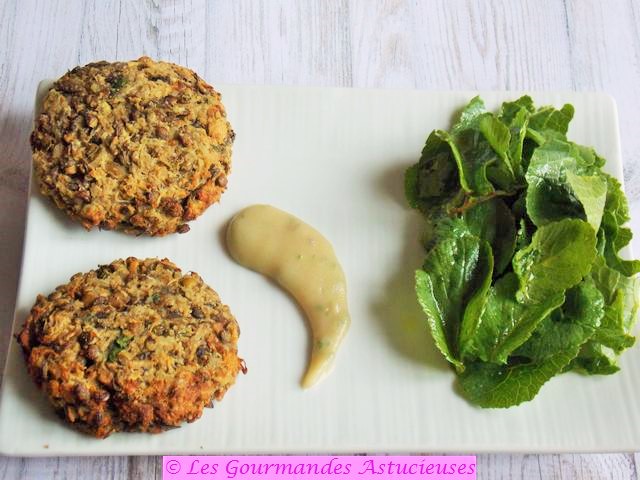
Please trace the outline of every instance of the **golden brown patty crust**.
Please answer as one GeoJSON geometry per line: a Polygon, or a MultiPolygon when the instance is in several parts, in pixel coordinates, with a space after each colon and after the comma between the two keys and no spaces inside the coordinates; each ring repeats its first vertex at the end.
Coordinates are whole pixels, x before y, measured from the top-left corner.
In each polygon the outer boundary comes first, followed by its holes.
{"type": "Polygon", "coordinates": [[[231,151],[234,135],[218,93],[191,70],[167,62],[156,62],[147,57],[131,62],[98,62],[75,68],[56,81],[44,100],[42,112],[37,118],[31,137],[34,165],[41,192],[74,219],[78,220],[88,229],[95,227],[156,235],[189,231],[186,222],[196,218],[224,192],[231,163],[231,151]]]}
{"type": "Polygon", "coordinates": [[[195,273],[184,274],[168,260],[128,258],[73,276],[69,283],[58,287],[47,297],[39,296],[17,338],[22,348],[30,375],[46,394],[58,413],[76,428],[102,438],[115,431],[135,431],[156,432],[198,419],[205,407],[222,398],[244,365],[237,355],[238,326],[228,307],[222,304],[217,294],[195,273]]]}

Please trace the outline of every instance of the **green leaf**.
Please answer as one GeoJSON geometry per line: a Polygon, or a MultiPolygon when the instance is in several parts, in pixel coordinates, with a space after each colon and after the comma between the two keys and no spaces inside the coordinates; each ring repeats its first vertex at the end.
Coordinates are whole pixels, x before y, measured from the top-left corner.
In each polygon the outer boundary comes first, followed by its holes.
{"type": "Polygon", "coordinates": [[[454,135],[466,130],[477,128],[480,116],[487,113],[484,102],[478,95],[470,100],[468,104],[463,108],[456,123],[452,126],[452,132],[454,135]]]}
{"type": "Polygon", "coordinates": [[[519,279],[520,287],[517,296],[518,300],[524,303],[539,303],[579,283],[589,271],[596,254],[596,239],[594,231],[589,224],[580,220],[566,219],[540,227],[534,234],[531,244],[527,247],[517,252],[513,260],[513,268],[519,279]]]}
{"type": "Polygon", "coordinates": [[[532,151],[525,154],[525,145],[530,117],[535,110],[531,97],[527,96],[523,96],[515,101],[503,103],[498,118],[510,129],[510,143],[508,151],[511,163],[514,167],[514,171],[518,180],[522,176],[528,165],[529,159],[535,144],[528,148],[532,151]]]}
{"type": "Polygon", "coordinates": [[[490,285],[493,267],[493,259],[490,246],[484,241],[470,235],[446,239],[440,242],[430,251],[425,260],[423,270],[416,271],[416,291],[419,302],[426,315],[435,343],[446,359],[458,368],[463,368],[461,360],[463,352],[468,348],[475,333],[484,301],[490,285]]]}
{"type": "Polygon", "coordinates": [[[492,247],[495,265],[494,272],[495,276],[501,274],[510,263],[514,253],[516,233],[514,218],[510,210],[501,198],[493,198],[487,201],[482,202],[467,210],[463,215],[463,219],[467,226],[470,233],[488,242],[492,247]]]}
{"type": "Polygon", "coordinates": [[[511,209],[515,219],[519,221],[527,217],[526,206],[526,191],[519,194],[516,198],[511,205],[511,209]]]}
{"type": "Polygon", "coordinates": [[[604,257],[606,258],[607,264],[621,273],[627,276],[632,276],[640,272],[640,260],[625,260],[621,258],[619,254],[620,250],[629,244],[632,238],[632,233],[630,229],[621,226],[619,229],[612,231],[607,237],[607,230],[605,230],[605,236],[604,257]]]}
{"type": "Polygon", "coordinates": [[[424,245],[427,251],[440,241],[447,238],[471,235],[486,241],[491,245],[494,258],[494,275],[499,275],[511,262],[515,246],[515,223],[511,211],[501,198],[495,197],[480,202],[466,209],[460,217],[446,217],[440,218],[435,222],[424,245]]]}
{"type": "Polygon", "coordinates": [[[460,184],[463,190],[468,193],[478,195],[486,195],[494,190],[493,186],[487,178],[487,168],[489,164],[495,160],[496,156],[486,140],[477,130],[464,130],[455,135],[455,136],[445,131],[438,130],[434,133],[441,139],[448,144],[459,171],[460,184]]]}
{"type": "Polygon", "coordinates": [[[505,365],[478,362],[467,365],[463,373],[458,376],[465,397],[472,403],[485,408],[505,408],[518,405],[534,398],[544,383],[557,374],[576,356],[578,349],[558,352],[546,361],[537,364],[505,365]]]}
{"type": "Polygon", "coordinates": [[[477,95],[464,107],[457,122],[452,126],[451,133],[444,131],[436,131],[440,138],[449,145],[454,158],[458,167],[461,186],[465,192],[481,195],[491,192],[493,188],[486,176],[487,163],[492,159],[493,155],[486,156],[490,149],[486,148],[486,142],[479,133],[479,124],[481,116],[487,113],[482,99],[477,95]]]}
{"type": "Polygon", "coordinates": [[[474,97],[463,110],[458,121],[452,128],[451,134],[441,131],[441,138],[450,144],[452,151],[458,165],[462,188],[465,192],[477,195],[485,195],[494,190],[494,185],[489,181],[488,176],[501,188],[508,190],[512,188],[515,178],[515,169],[508,154],[510,142],[510,132],[508,126],[504,124],[494,115],[486,111],[483,101],[478,97],[474,97]]]}
{"type": "Polygon", "coordinates": [[[583,283],[567,294],[566,311],[546,317],[527,342],[517,352],[522,356],[516,357],[507,365],[477,362],[468,365],[459,377],[464,394],[473,403],[486,408],[505,408],[533,399],[544,383],[557,374],[562,372],[566,367],[578,354],[582,346],[593,333],[599,321],[598,315],[602,315],[602,300],[600,295],[600,306],[598,307],[598,290],[592,285],[583,283]],[[589,312],[595,300],[594,312],[589,312]]]}
{"type": "Polygon", "coordinates": [[[567,183],[570,187],[573,194],[580,202],[583,208],[587,221],[596,232],[599,229],[603,214],[606,199],[607,183],[606,179],[602,175],[584,176],[579,176],[569,171],[566,174],[567,183]]]}
{"type": "Polygon", "coordinates": [[[618,371],[616,356],[634,344],[635,339],[630,333],[637,316],[639,303],[638,292],[638,280],[634,278],[629,278],[608,266],[602,257],[597,257],[592,267],[591,276],[595,285],[603,295],[604,311],[601,323],[590,341],[583,346],[577,358],[572,361],[568,368],[586,374],[611,374],[618,371]]]}
{"type": "Polygon", "coordinates": [[[416,272],[416,291],[437,347],[456,368],[465,396],[472,402],[485,407],[506,407],[530,400],[550,377],[568,370],[589,374],[610,374],[618,370],[617,355],[636,341],[630,333],[639,309],[638,281],[632,276],[640,270],[640,261],[620,259],[620,251],[631,241],[632,231],[624,225],[629,219],[628,204],[618,181],[600,171],[605,162],[593,148],[573,143],[566,136],[574,111],[572,106],[536,108],[531,98],[526,95],[512,102],[504,102],[497,115],[487,111],[480,97],[473,98],[460,114],[450,131],[436,130],[429,134],[419,162],[405,173],[405,193],[408,204],[422,212],[429,227],[423,241],[427,255],[423,269],[416,272]]]}
{"type": "Polygon", "coordinates": [[[529,229],[528,224],[525,218],[520,218],[518,229],[516,233],[516,243],[515,250],[518,251],[523,249],[527,247],[531,242],[531,234],[529,233],[529,229]]]}
{"type": "Polygon", "coordinates": [[[514,167],[518,178],[522,177],[524,170],[528,167],[529,159],[524,159],[524,147],[529,119],[529,114],[525,109],[521,109],[517,114],[509,126],[511,138],[509,148],[509,156],[514,167]]]}
{"type": "Polygon", "coordinates": [[[460,181],[457,166],[449,145],[441,139],[437,132],[432,132],[429,136],[423,149],[419,163],[409,168],[405,174],[405,195],[410,206],[418,209],[427,216],[437,216],[441,211],[446,209],[446,205],[454,200],[460,191],[460,181]]]}
{"type": "Polygon", "coordinates": [[[577,357],[573,359],[566,369],[575,371],[579,373],[590,375],[607,375],[615,373],[620,370],[616,361],[615,356],[608,354],[603,346],[595,341],[591,340],[582,346],[580,351],[577,357]]]}
{"type": "Polygon", "coordinates": [[[568,126],[574,115],[574,110],[573,106],[569,104],[565,104],[562,108],[558,110],[551,106],[542,107],[530,116],[529,125],[530,129],[547,135],[556,138],[564,138],[568,130],[568,126]]]}
{"type": "Polygon", "coordinates": [[[474,352],[482,361],[505,364],[509,355],[529,338],[539,323],[564,302],[564,294],[560,293],[550,296],[541,303],[530,305],[522,304],[516,300],[516,293],[519,286],[516,274],[508,273],[496,282],[489,292],[484,310],[481,316],[480,323],[474,342],[474,352]]]}
{"type": "Polygon", "coordinates": [[[499,119],[504,123],[508,125],[512,123],[519,113],[521,115],[525,114],[528,116],[535,111],[534,103],[531,97],[527,95],[525,95],[514,101],[510,102],[504,102],[501,107],[499,114],[499,119]]]}
{"type": "Polygon", "coordinates": [[[577,199],[572,196],[567,186],[566,177],[567,170],[574,171],[580,169],[576,157],[571,155],[569,145],[561,142],[551,142],[536,149],[531,158],[525,177],[528,184],[526,200],[526,204],[528,215],[536,226],[541,226],[547,223],[565,218],[584,218],[584,212],[577,199]]]}
{"type": "Polygon", "coordinates": [[[515,175],[519,165],[519,159],[512,159],[509,155],[509,151],[511,140],[511,132],[508,126],[499,121],[497,117],[490,113],[486,113],[480,117],[478,125],[479,130],[484,136],[488,143],[500,160],[497,164],[499,171],[504,173],[499,178],[503,178],[498,184],[502,189],[509,190],[515,179],[515,175]]]}
{"type": "Polygon", "coordinates": [[[607,193],[602,221],[602,227],[604,234],[604,256],[608,265],[626,276],[632,276],[640,272],[640,261],[636,260],[624,260],[620,257],[619,253],[621,249],[628,245],[632,238],[632,231],[622,226],[629,221],[629,213],[627,200],[623,192],[620,182],[611,176],[604,174],[608,184],[607,193]]]}
{"type": "Polygon", "coordinates": [[[481,98],[475,97],[463,110],[458,121],[453,126],[451,132],[436,130],[429,135],[417,166],[410,167],[405,174],[405,195],[410,206],[418,209],[429,217],[439,216],[446,212],[449,207],[455,207],[464,200],[464,194],[471,196],[484,196],[494,191],[492,180],[501,188],[509,190],[515,186],[515,169],[519,167],[519,159],[510,157],[510,130],[492,114],[486,111],[481,98]]]}
{"type": "Polygon", "coordinates": [[[604,298],[592,279],[588,277],[583,282],[567,291],[564,304],[541,322],[529,339],[519,349],[514,352],[514,356],[526,358],[530,362],[539,362],[544,361],[570,345],[579,347],[589,339],[600,325],[604,314],[604,298]]]}
{"type": "Polygon", "coordinates": [[[605,205],[607,187],[606,179],[592,168],[593,159],[585,159],[578,148],[574,144],[558,141],[551,141],[535,150],[532,157],[525,177],[528,183],[527,198],[527,211],[535,225],[540,226],[565,218],[577,218],[589,221],[597,232],[605,205]]]}
{"type": "Polygon", "coordinates": [[[604,313],[601,325],[596,332],[594,340],[618,354],[633,345],[636,339],[630,334],[636,320],[640,304],[639,291],[639,282],[637,277],[629,278],[608,266],[602,257],[597,257],[592,267],[591,274],[596,286],[602,294],[605,302],[604,313]]]}
{"type": "Polygon", "coordinates": [[[606,226],[616,228],[625,224],[630,220],[628,203],[623,191],[621,183],[615,178],[605,173],[602,173],[608,184],[605,208],[605,213],[603,216],[603,226],[606,226]]]}

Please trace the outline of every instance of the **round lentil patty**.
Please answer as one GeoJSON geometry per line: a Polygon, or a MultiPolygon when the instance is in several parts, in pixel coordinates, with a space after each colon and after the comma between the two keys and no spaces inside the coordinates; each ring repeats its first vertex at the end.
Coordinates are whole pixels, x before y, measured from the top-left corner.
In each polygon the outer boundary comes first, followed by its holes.
{"type": "Polygon", "coordinates": [[[183,233],[190,230],[186,222],[195,219],[225,191],[231,163],[231,151],[234,135],[218,93],[192,70],[166,62],[156,62],[147,57],[127,62],[98,62],[75,68],[56,81],[44,100],[41,114],[37,117],[31,138],[34,166],[41,192],[74,219],[79,220],[85,228],[119,229],[131,233],[159,236],[175,232],[183,233]]]}
{"type": "Polygon", "coordinates": [[[238,325],[227,306],[222,304],[218,295],[195,273],[184,274],[169,260],[127,258],[85,273],[78,273],[48,296],[39,296],[17,338],[22,348],[30,375],[46,394],[59,415],[80,430],[102,439],[115,431],[133,431],[156,432],[198,419],[204,408],[213,406],[213,400],[221,400],[240,370],[245,371],[244,362],[237,356],[238,325]]]}

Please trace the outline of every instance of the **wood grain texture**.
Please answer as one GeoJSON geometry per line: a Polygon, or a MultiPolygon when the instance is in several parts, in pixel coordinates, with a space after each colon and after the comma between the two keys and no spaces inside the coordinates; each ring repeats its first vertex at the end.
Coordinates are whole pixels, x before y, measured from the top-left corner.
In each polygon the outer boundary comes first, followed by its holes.
{"type": "Polygon", "coordinates": [[[478,479],[505,480],[519,480],[538,479],[561,480],[604,479],[618,480],[636,478],[635,464],[632,456],[624,454],[595,455],[575,454],[564,454],[562,455],[480,455],[477,462],[478,474],[478,479]]]}
{"type": "MultiPolygon", "coordinates": [[[[19,270],[30,156],[27,141],[32,112],[33,93],[39,79],[58,76],[70,67],[99,59],[130,59],[144,54],[184,64],[197,70],[211,83],[270,84],[439,89],[507,89],[522,90],[579,89],[607,91],[618,101],[626,185],[630,197],[634,231],[640,231],[640,137],[636,133],[637,113],[640,109],[640,3],[635,0],[467,0],[185,0],[95,0],[7,0],[0,3],[0,135],[0,165],[0,309],[0,362],[4,363],[19,270]]],[[[479,455],[479,479],[636,479],[640,454],[606,455],[479,455]]],[[[101,478],[161,479],[160,457],[120,458],[0,459],[0,478],[101,478]]]]}

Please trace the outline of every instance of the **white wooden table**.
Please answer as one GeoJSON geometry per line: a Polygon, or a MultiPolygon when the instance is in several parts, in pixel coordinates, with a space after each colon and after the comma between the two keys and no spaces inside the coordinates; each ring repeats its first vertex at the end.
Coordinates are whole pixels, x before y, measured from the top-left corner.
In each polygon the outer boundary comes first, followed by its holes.
{"type": "MultiPolygon", "coordinates": [[[[640,108],[640,0],[387,0],[188,0],[183,2],[156,0],[40,0],[5,0],[0,3],[0,303],[0,361],[4,364],[19,270],[30,157],[28,142],[34,94],[39,79],[58,76],[71,67],[97,60],[126,60],[145,55],[182,64],[197,70],[209,83],[268,84],[435,89],[600,90],[611,93],[618,101],[627,191],[631,201],[636,252],[640,252],[640,138],[637,132],[640,108]]],[[[478,470],[480,479],[637,479],[640,468],[640,453],[579,455],[479,455],[478,470]]],[[[35,478],[121,478],[140,479],[161,478],[161,459],[156,457],[111,457],[103,458],[0,459],[0,479],[35,478]]]]}

